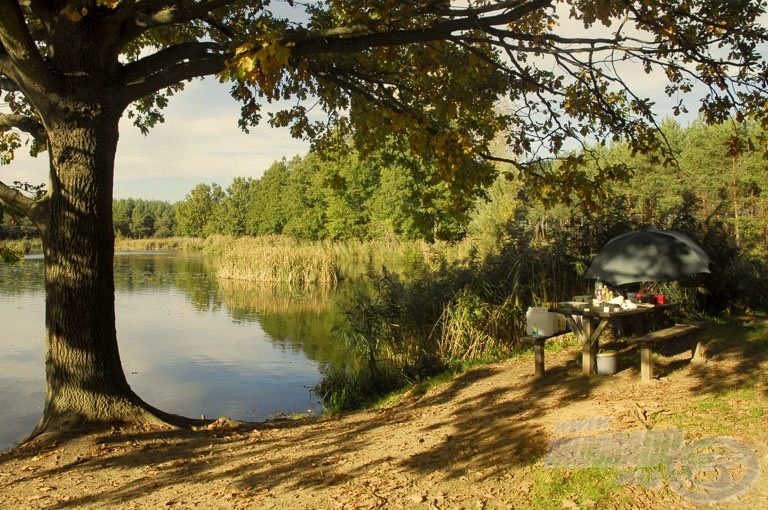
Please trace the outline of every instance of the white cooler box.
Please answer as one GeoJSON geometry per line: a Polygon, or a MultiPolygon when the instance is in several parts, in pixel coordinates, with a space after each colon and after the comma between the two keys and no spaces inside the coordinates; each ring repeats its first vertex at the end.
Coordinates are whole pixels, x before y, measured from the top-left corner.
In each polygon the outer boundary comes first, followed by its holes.
{"type": "Polygon", "coordinates": [[[534,336],[534,332],[537,332],[538,336],[546,337],[555,335],[559,333],[567,331],[567,323],[564,315],[552,312],[549,312],[547,308],[539,307],[530,307],[526,313],[526,334],[529,336],[534,336]]]}

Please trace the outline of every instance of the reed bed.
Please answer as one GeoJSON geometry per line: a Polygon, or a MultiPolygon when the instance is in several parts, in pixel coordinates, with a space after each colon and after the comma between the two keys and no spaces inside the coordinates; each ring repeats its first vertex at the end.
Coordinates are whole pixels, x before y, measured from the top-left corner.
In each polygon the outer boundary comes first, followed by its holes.
{"type": "Polygon", "coordinates": [[[204,239],[188,237],[173,237],[169,238],[130,239],[120,238],[116,239],[115,244],[115,250],[128,251],[199,251],[203,249],[206,242],[204,239]]]}
{"type": "Polygon", "coordinates": [[[333,288],[338,284],[340,273],[338,260],[334,253],[324,243],[302,244],[290,238],[278,236],[254,238],[240,238],[235,241],[229,242],[225,239],[212,249],[217,252],[217,277],[223,279],[240,280],[265,284],[284,285],[291,289],[305,289],[315,286],[327,288],[333,288]]]}
{"type": "Polygon", "coordinates": [[[346,241],[342,243],[327,244],[328,249],[332,250],[343,264],[351,266],[368,267],[378,271],[383,267],[391,269],[402,269],[405,277],[410,273],[417,273],[421,270],[433,271],[447,264],[455,264],[460,261],[464,260],[461,253],[449,243],[441,242],[430,243],[422,240],[383,239],[370,241],[346,241]]]}
{"type": "Polygon", "coordinates": [[[443,310],[436,329],[440,337],[437,342],[438,356],[447,363],[493,358],[511,353],[514,348],[518,346],[520,335],[525,323],[524,312],[520,307],[514,304],[514,298],[510,297],[499,305],[487,303],[474,294],[465,291],[443,310]]]}

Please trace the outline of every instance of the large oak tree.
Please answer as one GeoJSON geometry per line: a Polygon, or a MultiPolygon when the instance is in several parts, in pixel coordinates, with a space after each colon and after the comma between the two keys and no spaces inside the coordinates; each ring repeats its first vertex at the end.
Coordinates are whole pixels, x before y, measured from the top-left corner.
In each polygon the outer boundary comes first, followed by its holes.
{"type": "Polygon", "coordinates": [[[142,131],[162,120],[162,109],[188,80],[215,74],[231,84],[232,97],[242,102],[241,128],[246,129],[263,119],[262,105],[280,99],[293,99],[290,107],[269,116],[268,122],[310,139],[321,149],[352,138],[363,151],[384,140],[412,156],[403,159],[438,165],[433,178],[446,181],[457,190],[472,193],[494,176],[474,171],[478,158],[494,159],[488,148],[495,135],[503,132],[509,148],[507,158],[542,195],[556,196],[558,189],[599,189],[600,179],[620,176],[621,167],[604,167],[598,176],[578,170],[578,156],[565,157],[556,177],[539,173],[539,161],[559,154],[569,140],[593,142],[614,138],[628,140],[637,151],[658,144],[652,103],[631,84],[660,74],[666,79],[665,92],[675,99],[694,89],[701,92],[701,112],[709,122],[749,115],[766,122],[765,30],[760,21],[766,5],[762,0],[415,0],[319,0],[299,6],[299,2],[207,0],[0,0],[0,85],[4,101],[0,115],[0,160],[12,163],[13,152],[24,147],[34,154],[45,153],[50,161],[50,185],[44,197],[34,200],[14,181],[0,182],[0,203],[30,217],[42,234],[45,259],[47,397],[35,435],[101,423],[182,423],[183,419],[165,414],[142,401],[127,384],[119,359],[114,310],[112,192],[119,119],[127,114],[142,131]],[[319,121],[311,109],[319,105],[328,116],[319,121]]]}

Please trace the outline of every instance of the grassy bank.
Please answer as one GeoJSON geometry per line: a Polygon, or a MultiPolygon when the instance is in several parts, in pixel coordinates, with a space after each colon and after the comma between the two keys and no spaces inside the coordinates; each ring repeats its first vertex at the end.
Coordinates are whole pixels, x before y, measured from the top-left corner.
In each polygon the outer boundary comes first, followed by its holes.
{"type": "Polygon", "coordinates": [[[544,379],[532,379],[533,355],[527,354],[417,386],[400,400],[377,410],[253,424],[219,420],[197,431],[116,428],[39,448],[32,446],[3,455],[0,507],[100,508],[356,508],[577,509],[690,510],[715,507],[729,509],[764,508],[768,487],[763,459],[768,458],[768,424],[762,410],[768,408],[768,326],[738,322],[718,325],[709,332],[709,361],[702,365],[680,363],[680,358],[659,360],[661,380],[641,385],[637,366],[612,375],[584,378],[577,363],[578,345],[548,353],[548,373],[544,379]],[[746,445],[737,458],[724,449],[701,451],[701,442],[724,434],[746,445]],[[704,496],[714,496],[710,505],[697,504],[685,491],[687,474],[694,475],[704,496]],[[762,465],[758,480],[735,486],[745,479],[745,461],[756,457],[762,465]],[[619,449],[632,434],[640,438],[631,451],[619,449]],[[675,439],[660,442],[655,437],[675,439]]]}

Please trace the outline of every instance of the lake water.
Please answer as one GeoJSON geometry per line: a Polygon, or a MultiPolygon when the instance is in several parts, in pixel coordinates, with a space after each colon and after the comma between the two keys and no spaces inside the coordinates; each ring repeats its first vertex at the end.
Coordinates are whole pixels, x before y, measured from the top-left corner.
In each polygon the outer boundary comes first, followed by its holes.
{"type": "MultiPolygon", "coordinates": [[[[237,282],[217,282],[211,265],[201,256],[156,252],[115,254],[116,313],[118,340],[124,370],[130,386],[148,403],[166,411],[191,417],[230,417],[243,420],[263,420],[280,413],[321,412],[321,404],[310,390],[321,378],[322,367],[344,357],[345,353],[332,330],[339,314],[330,295],[292,295],[237,282]]],[[[41,416],[44,399],[44,308],[43,263],[41,259],[30,258],[15,266],[0,263],[0,450],[11,447],[30,433],[41,416]]]]}

